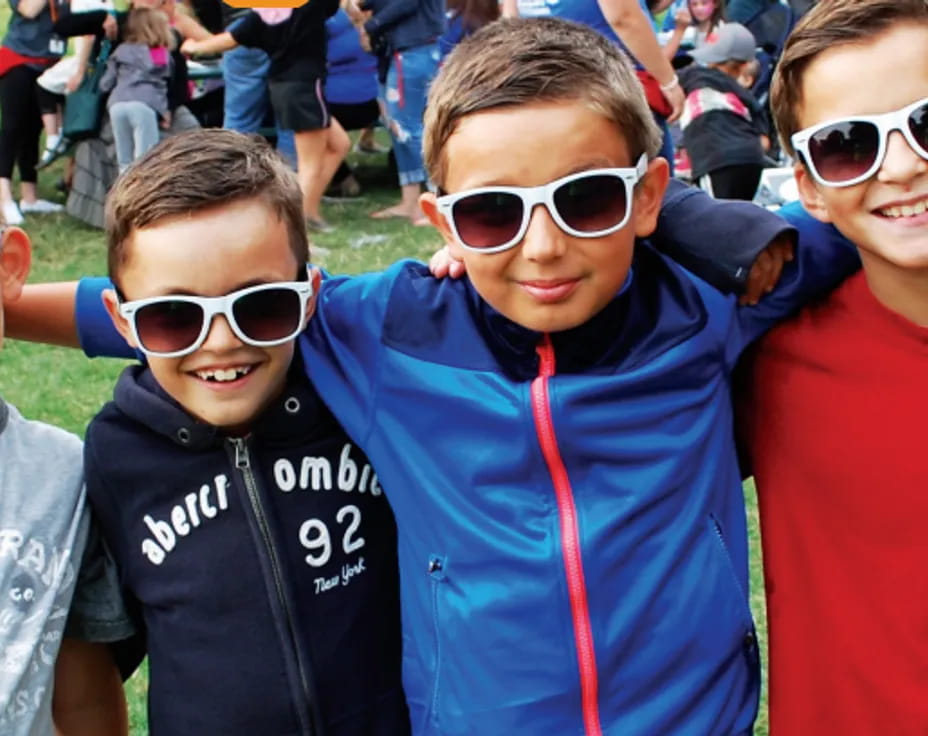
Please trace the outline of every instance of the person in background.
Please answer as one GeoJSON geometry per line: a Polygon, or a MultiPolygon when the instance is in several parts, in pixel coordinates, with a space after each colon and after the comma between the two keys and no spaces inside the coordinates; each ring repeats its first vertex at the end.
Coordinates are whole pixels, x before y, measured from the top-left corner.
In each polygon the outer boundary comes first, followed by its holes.
{"type": "Polygon", "coordinates": [[[366,0],[362,6],[350,0],[345,7],[360,30],[362,46],[376,54],[380,60],[383,110],[397,164],[400,189],[400,202],[370,214],[373,219],[403,218],[416,225],[429,225],[419,206],[419,196],[428,177],[422,160],[422,132],[427,90],[439,66],[440,54],[438,40],[446,28],[444,0],[411,0],[401,3],[390,0],[366,0]]]}
{"type": "Polygon", "coordinates": [[[133,8],[129,13],[124,40],[110,56],[99,84],[101,90],[108,93],[107,106],[116,147],[118,165],[120,173],[160,141],[159,129],[168,129],[170,125],[170,112],[168,100],[168,86],[172,65],[170,53],[175,41],[166,16],[162,11],[149,8],[133,8]]]}
{"type": "Polygon", "coordinates": [[[501,14],[499,0],[447,0],[447,27],[439,41],[442,59],[464,38],[468,36],[484,25],[498,19],[501,14]]]}
{"type": "Polygon", "coordinates": [[[703,189],[717,198],[752,200],[759,183],[769,142],[764,113],[750,91],[741,85],[738,79],[756,56],[755,38],[744,26],[730,22],[721,27],[712,41],[693,51],[692,56],[698,62],[680,71],[680,79],[687,96],[683,115],[680,121],[683,134],[683,146],[688,153],[692,168],[691,176],[703,189]]]}
{"type": "Polygon", "coordinates": [[[57,111],[57,101],[40,103],[37,79],[41,73],[59,60],[66,50],[66,42],[53,32],[53,11],[46,0],[9,0],[11,13],[6,33],[0,46],[0,212],[7,224],[16,225],[23,223],[23,213],[54,213],[64,209],[61,205],[38,197],[36,186],[40,139],[42,130],[41,112],[52,114],[57,111]],[[13,193],[12,182],[14,165],[19,171],[21,197],[18,205],[13,193]]]}

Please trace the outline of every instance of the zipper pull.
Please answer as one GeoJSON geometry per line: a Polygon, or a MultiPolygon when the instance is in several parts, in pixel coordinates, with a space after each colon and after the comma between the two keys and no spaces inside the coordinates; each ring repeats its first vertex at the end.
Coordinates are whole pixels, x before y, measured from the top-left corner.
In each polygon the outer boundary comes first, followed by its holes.
{"type": "Polygon", "coordinates": [[[248,470],[250,467],[250,461],[244,439],[240,438],[234,438],[230,439],[235,449],[235,465],[238,470],[248,470]]]}

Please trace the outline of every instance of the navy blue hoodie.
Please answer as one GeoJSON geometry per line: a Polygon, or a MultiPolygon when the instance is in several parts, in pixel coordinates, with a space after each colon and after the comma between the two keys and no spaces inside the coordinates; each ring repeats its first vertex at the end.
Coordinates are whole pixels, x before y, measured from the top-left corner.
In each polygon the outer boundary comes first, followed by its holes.
{"type": "Polygon", "coordinates": [[[293,734],[391,736],[409,733],[408,714],[401,687],[396,529],[391,512],[367,458],[347,438],[304,377],[298,358],[284,394],[262,415],[247,438],[231,438],[195,420],[163,391],[145,366],[130,366],[120,377],[113,397],[88,427],[85,456],[88,495],[117,565],[126,598],[139,611],[139,624],[146,634],[150,668],[149,717],[151,734],[286,736],[293,734]]]}

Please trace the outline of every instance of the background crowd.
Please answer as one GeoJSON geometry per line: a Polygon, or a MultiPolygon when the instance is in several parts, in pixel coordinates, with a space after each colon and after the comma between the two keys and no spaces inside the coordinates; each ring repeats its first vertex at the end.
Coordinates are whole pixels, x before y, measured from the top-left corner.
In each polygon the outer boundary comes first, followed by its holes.
{"type": "Polygon", "coordinates": [[[42,0],[11,0],[12,16],[0,52],[0,209],[7,223],[21,223],[24,214],[60,211],[62,205],[36,196],[37,171],[63,155],[69,162],[58,187],[67,194],[67,212],[90,225],[102,227],[104,200],[117,175],[164,136],[204,125],[269,136],[298,172],[304,197],[304,213],[310,230],[330,231],[322,210],[323,197],[357,197],[361,186],[344,161],[352,145],[346,131],[360,131],[357,150],[377,152],[374,127],[382,124],[390,134],[389,166],[397,172],[397,202],[369,214],[373,218],[403,218],[417,225],[427,224],[417,200],[428,183],[422,160],[422,122],[427,89],[444,58],[460,40],[501,15],[554,16],[589,25],[620,46],[632,57],[653,113],[664,134],[663,153],[681,178],[695,182],[717,197],[753,198],[764,167],[780,163],[766,108],[766,94],[772,68],[789,29],[810,3],[805,0],[650,0],[341,0],[318,0],[293,10],[234,8],[217,0],[134,0],[127,6],[108,0],[73,0],[72,4],[42,0]],[[19,171],[19,197],[12,190],[14,167],[19,171]]]}

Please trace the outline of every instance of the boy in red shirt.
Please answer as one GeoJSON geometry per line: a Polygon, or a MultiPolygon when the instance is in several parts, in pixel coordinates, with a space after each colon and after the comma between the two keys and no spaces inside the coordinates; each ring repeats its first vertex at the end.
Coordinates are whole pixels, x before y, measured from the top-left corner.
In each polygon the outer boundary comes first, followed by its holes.
{"type": "Polygon", "coordinates": [[[747,436],[760,498],[770,636],[770,734],[925,734],[928,729],[928,539],[923,526],[928,513],[928,466],[924,458],[923,426],[928,416],[928,84],[928,4],[923,0],[843,0],[818,4],[796,28],[782,55],[772,93],[774,115],[788,152],[797,156],[796,176],[803,205],[815,218],[835,225],[859,249],[864,268],[829,297],[771,333],[761,345],[753,369],[747,436]]]}

